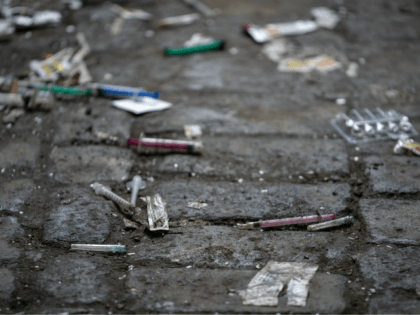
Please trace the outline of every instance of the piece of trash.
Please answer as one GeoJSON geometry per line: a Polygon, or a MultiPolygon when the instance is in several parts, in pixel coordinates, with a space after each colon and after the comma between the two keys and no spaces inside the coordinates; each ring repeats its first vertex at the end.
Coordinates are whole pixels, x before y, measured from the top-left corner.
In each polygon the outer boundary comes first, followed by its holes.
{"type": "Polygon", "coordinates": [[[350,62],[346,71],[346,73],[347,77],[354,78],[356,78],[358,75],[358,70],[359,68],[358,63],[354,62],[350,62]]]}
{"type": "Polygon", "coordinates": [[[261,51],[264,54],[271,60],[275,62],[280,62],[282,58],[283,55],[288,51],[286,43],[287,42],[283,39],[276,39],[264,45],[264,46],[261,51]]]}
{"type": "Polygon", "coordinates": [[[113,4],[110,8],[111,11],[117,14],[119,14],[122,19],[127,20],[131,19],[150,20],[152,17],[152,15],[142,10],[138,9],[127,9],[115,4],[113,4]]]}
{"type": "Polygon", "coordinates": [[[317,70],[321,72],[327,72],[335,70],[341,68],[341,63],[326,55],[322,55],[315,57],[302,60],[294,58],[286,58],[281,60],[278,66],[278,70],[284,72],[294,72],[307,73],[312,71],[317,70]]]}
{"type": "Polygon", "coordinates": [[[203,208],[208,206],[208,204],[207,203],[195,202],[189,202],[187,205],[188,208],[198,209],[199,210],[203,208]]]}
{"type": "Polygon", "coordinates": [[[225,44],[223,40],[215,40],[207,44],[199,44],[194,46],[188,47],[172,48],[168,48],[164,49],[164,55],[167,56],[180,56],[192,54],[197,53],[201,53],[210,51],[214,51],[223,50],[225,44]]]}
{"type": "Polygon", "coordinates": [[[50,85],[36,86],[36,85],[32,87],[40,91],[47,91],[56,94],[80,95],[85,95],[89,97],[92,95],[92,91],[89,89],[85,89],[83,90],[79,88],[75,87],[67,87],[54,85],[50,85]]]}
{"type": "Polygon", "coordinates": [[[184,125],[184,132],[186,137],[190,140],[194,140],[199,139],[202,135],[202,131],[200,126],[198,125],[184,125]]]}
{"type": "Polygon", "coordinates": [[[11,123],[15,123],[15,122],[17,119],[25,114],[25,111],[22,109],[13,109],[8,113],[10,114],[5,115],[2,120],[5,124],[11,123]]]}
{"type": "Polygon", "coordinates": [[[23,99],[22,95],[15,93],[0,93],[0,104],[2,105],[6,105],[12,107],[24,108],[25,103],[23,99]]]}
{"type": "Polygon", "coordinates": [[[145,219],[145,215],[141,208],[135,206],[130,203],[111,191],[109,187],[105,187],[105,186],[97,182],[90,185],[97,195],[103,196],[113,201],[118,204],[121,210],[126,216],[131,217],[136,221],[142,224],[146,223],[145,219]]]}
{"type": "Polygon", "coordinates": [[[110,252],[126,252],[126,246],[124,245],[106,245],[86,244],[71,244],[71,250],[84,250],[89,251],[110,252]]]}
{"type": "Polygon", "coordinates": [[[346,217],[334,220],[327,222],[317,224],[309,225],[307,228],[308,231],[316,231],[328,228],[342,225],[352,223],[354,222],[354,218],[352,216],[348,216],[346,217]]]}
{"type": "MultiPolygon", "coordinates": [[[[250,222],[243,224],[239,224],[236,226],[240,229],[254,229],[272,227],[291,225],[300,224],[307,224],[315,222],[319,222],[319,216],[313,215],[314,216],[297,217],[293,218],[289,218],[274,220],[255,222],[250,222]]],[[[321,220],[325,221],[326,220],[331,220],[336,219],[336,215],[334,214],[321,215],[321,220]]]]}
{"type": "Polygon", "coordinates": [[[195,141],[173,140],[164,139],[148,138],[143,137],[143,134],[140,133],[139,140],[133,139],[128,139],[128,144],[131,145],[138,146],[138,152],[145,153],[153,152],[155,153],[160,151],[161,149],[166,150],[171,150],[179,152],[194,153],[201,153],[203,149],[203,145],[202,142],[195,141]],[[154,148],[148,150],[144,148],[154,148]]]}
{"type": "Polygon", "coordinates": [[[412,157],[413,153],[420,156],[420,144],[413,141],[415,140],[411,139],[399,139],[393,150],[395,154],[402,154],[406,153],[408,155],[412,157]]]}
{"type": "Polygon", "coordinates": [[[141,88],[137,88],[121,86],[95,83],[90,85],[92,90],[93,95],[95,95],[116,98],[139,97],[145,97],[145,96],[157,99],[159,98],[159,91],[151,92],[145,91],[141,88]]]}
{"type": "Polygon", "coordinates": [[[119,35],[121,33],[124,23],[124,19],[120,17],[116,17],[118,18],[115,18],[111,26],[110,31],[111,35],[119,35]]]}
{"type": "Polygon", "coordinates": [[[132,221],[125,218],[123,218],[123,221],[126,228],[131,229],[137,229],[139,227],[137,223],[132,221]]]}
{"type": "Polygon", "coordinates": [[[309,288],[309,283],[315,274],[318,268],[318,264],[290,262],[279,262],[269,261],[267,265],[257,273],[248,285],[246,290],[237,291],[242,298],[243,305],[262,306],[278,306],[278,296],[283,289],[287,286],[287,306],[305,306],[309,288]]]}
{"type": "Polygon", "coordinates": [[[214,38],[205,36],[200,33],[197,33],[192,35],[191,39],[190,39],[184,43],[184,47],[192,47],[192,46],[208,44],[212,43],[214,40],[214,38]]]}
{"type": "Polygon", "coordinates": [[[192,13],[194,14],[188,14],[180,16],[172,17],[165,18],[160,20],[158,23],[158,27],[162,28],[178,26],[185,25],[189,25],[198,20],[201,18],[200,14],[196,13],[192,13]]]}
{"type": "Polygon", "coordinates": [[[186,4],[194,8],[202,14],[207,17],[212,17],[216,15],[216,12],[212,9],[207,6],[201,2],[197,0],[183,0],[186,4]]]}
{"type": "Polygon", "coordinates": [[[136,204],[138,192],[140,190],[142,190],[146,188],[146,182],[142,181],[141,177],[137,175],[135,175],[132,181],[126,183],[126,186],[128,190],[131,190],[131,196],[130,203],[134,205],[135,206],[136,204]]]}
{"type": "Polygon", "coordinates": [[[346,104],[346,99],[344,98],[337,98],[335,101],[336,104],[341,106],[346,104]]]}
{"type": "Polygon", "coordinates": [[[61,22],[62,16],[60,12],[47,10],[45,11],[35,11],[32,9],[24,7],[14,7],[4,11],[4,14],[7,20],[11,21],[17,29],[22,29],[34,27],[53,26],[57,26],[61,22]]]}
{"type": "Polygon", "coordinates": [[[271,24],[267,24],[264,28],[253,24],[248,23],[244,25],[244,30],[258,43],[262,43],[273,40],[277,37],[287,36],[292,35],[300,35],[312,32],[318,29],[318,25],[313,21],[309,20],[305,21],[300,20],[298,21],[285,23],[271,24]]]}
{"type": "Polygon", "coordinates": [[[159,194],[155,194],[153,197],[148,196],[146,197],[147,203],[148,225],[150,231],[158,231],[162,230],[169,231],[168,215],[166,209],[166,204],[160,196],[159,194]]]}
{"type": "Polygon", "coordinates": [[[334,29],[340,20],[340,18],[337,14],[337,13],[330,9],[325,7],[317,7],[311,9],[311,14],[314,16],[316,24],[320,27],[330,29],[334,29]]]}
{"type": "Polygon", "coordinates": [[[332,126],[340,133],[347,142],[354,144],[366,143],[368,142],[392,139],[397,140],[401,138],[412,138],[418,135],[418,132],[414,129],[407,116],[402,115],[393,110],[385,112],[381,109],[377,107],[375,115],[369,109],[364,109],[364,117],[355,109],[351,110],[352,118],[343,113],[338,114],[331,122],[332,126]]]}
{"type": "Polygon", "coordinates": [[[11,36],[14,32],[15,34],[15,28],[12,23],[6,20],[0,19],[0,40],[6,40],[11,39],[11,36]]]}
{"type": "Polygon", "coordinates": [[[131,112],[138,115],[141,114],[155,111],[159,111],[167,109],[173,106],[171,103],[165,101],[159,100],[147,96],[145,97],[140,97],[133,99],[124,99],[112,101],[112,105],[117,108],[131,112]]]}

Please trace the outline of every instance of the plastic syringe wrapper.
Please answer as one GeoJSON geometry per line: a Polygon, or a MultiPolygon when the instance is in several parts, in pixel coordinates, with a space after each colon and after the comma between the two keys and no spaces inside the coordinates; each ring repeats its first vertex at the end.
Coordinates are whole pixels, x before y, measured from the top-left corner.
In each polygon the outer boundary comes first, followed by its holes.
{"type": "Polygon", "coordinates": [[[168,231],[169,229],[168,216],[166,208],[166,204],[159,194],[155,194],[153,197],[148,196],[146,197],[147,207],[148,220],[149,230],[152,231],[157,231],[161,230],[168,231]]]}
{"type": "Polygon", "coordinates": [[[290,262],[278,262],[270,261],[262,270],[257,273],[248,285],[246,290],[239,291],[244,305],[261,306],[278,306],[278,296],[287,284],[287,304],[290,306],[306,306],[306,302],[310,281],[315,274],[318,268],[318,264],[290,262]]]}

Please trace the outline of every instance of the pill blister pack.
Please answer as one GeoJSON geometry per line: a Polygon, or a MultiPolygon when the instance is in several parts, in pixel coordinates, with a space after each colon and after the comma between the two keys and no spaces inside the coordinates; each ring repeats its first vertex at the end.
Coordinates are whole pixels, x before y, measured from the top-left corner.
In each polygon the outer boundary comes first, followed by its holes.
{"type": "Polygon", "coordinates": [[[394,110],[384,111],[378,107],[374,113],[368,109],[365,108],[361,113],[354,109],[350,112],[349,116],[343,113],[338,114],[335,118],[330,121],[332,125],[346,141],[352,144],[357,144],[391,139],[410,138],[417,136],[418,132],[414,129],[407,116],[402,115],[394,110]]]}

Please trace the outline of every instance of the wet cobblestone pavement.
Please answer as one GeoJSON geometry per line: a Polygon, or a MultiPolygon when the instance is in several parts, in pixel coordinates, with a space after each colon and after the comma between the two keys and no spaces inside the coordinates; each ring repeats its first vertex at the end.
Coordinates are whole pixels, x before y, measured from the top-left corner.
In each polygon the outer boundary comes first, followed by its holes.
{"type": "MultiPolygon", "coordinates": [[[[329,123],[338,113],[358,109],[393,109],[408,116],[416,130],[420,129],[420,2],[415,0],[309,0],[301,1],[201,0],[210,7],[221,9],[215,17],[203,18],[192,25],[168,29],[157,29],[157,21],[161,18],[196,12],[181,1],[114,1],[122,6],[142,9],[154,15],[152,21],[126,20],[119,35],[110,35],[109,29],[116,16],[103,1],[85,0],[82,10],[69,11],[58,1],[36,1],[39,8],[58,10],[64,15],[59,27],[16,32],[11,41],[0,42],[0,74],[23,77],[29,74],[29,62],[77,43],[74,34],[65,31],[67,25],[75,25],[76,31],[83,31],[92,51],[84,60],[95,82],[146,88],[149,92],[159,90],[160,98],[173,104],[169,110],[136,116],[111,106],[109,99],[81,96],[56,100],[51,110],[29,110],[10,127],[0,125],[0,313],[221,313],[420,313],[420,248],[420,156],[396,156],[392,151],[395,141],[377,142],[355,146],[344,141],[329,123]],[[341,69],[323,74],[315,72],[308,74],[279,72],[274,63],[261,53],[262,46],[243,33],[241,26],[248,22],[262,25],[310,18],[310,8],[324,6],[343,13],[335,30],[320,29],[315,32],[286,38],[288,43],[298,48],[313,47],[337,52],[359,65],[358,77],[351,78],[341,69]],[[244,289],[256,273],[271,260],[282,262],[309,262],[319,264],[319,269],[310,284],[307,305],[302,307],[287,306],[286,296],[280,296],[278,307],[243,306],[240,296],[228,292],[244,289]],[[147,188],[139,192],[140,197],[159,193],[167,203],[170,233],[163,234],[125,227],[122,213],[113,202],[95,194],[89,184],[99,181],[127,200],[131,199],[125,185],[135,174],[147,180],[147,188]],[[127,145],[127,138],[137,138],[141,131],[153,138],[184,139],[185,124],[199,124],[203,131],[203,155],[167,154],[141,155],[127,145]],[[339,217],[350,215],[356,219],[353,224],[309,233],[304,226],[249,230],[239,230],[233,225],[244,222],[312,215],[321,207],[339,217]],[[198,32],[226,41],[226,50],[179,57],[163,57],[163,48],[180,46],[198,32]],[[73,244],[126,244],[128,254],[69,251],[73,244]],[[187,203],[197,201],[209,204],[201,209],[188,208],[187,203]],[[341,106],[334,103],[337,97],[346,97],[347,103],[341,106]],[[99,134],[106,134],[117,139],[105,141],[99,134]],[[154,30],[154,37],[145,36],[147,30],[154,30]]],[[[18,5],[35,7],[34,1],[15,1],[18,5]]]]}

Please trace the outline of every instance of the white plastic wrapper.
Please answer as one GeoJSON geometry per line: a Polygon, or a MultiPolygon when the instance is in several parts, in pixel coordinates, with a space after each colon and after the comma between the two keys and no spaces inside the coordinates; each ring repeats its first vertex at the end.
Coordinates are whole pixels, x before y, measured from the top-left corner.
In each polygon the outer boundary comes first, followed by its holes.
{"type": "Polygon", "coordinates": [[[189,40],[184,43],[184,47],[192,47],[192,46],[208,44],[214,41],[214,38],[210,37],[207,37],[199,33],[195,33],[189,40]]]}
{"type": "Polygon", "coordinates": [[[139,97],[141,98],[129,99],[124,99],[112,101],[112,105],[117,108],[131,112],[135,114],[141,114],[149,112],[158,111],[164,110],[172,107],[172,104],[168,102],[156,99],[149,97],[139,97]]]}
{"type": "Polygon", "coordinates": [[[315,21],[318,25],[320,27],[330,29],[334,29],[337,24],[340,20],[340,17],[332,10],[328,8],[324,7],[317,7],[311,9],[311,14],[315,17],[315,21]]]}
{"type": "Polygon", "coordinates": [[[160,196],[159,194],[155,194],[153,197],[148,196],[146,197],[147,207],[148,220],[149,230],[152,231],[157,231],[162,230],[169,231],[168,215],[166,209],[166,204],[160,196]]]}
{"type": "Polygon", "coordinates": [[[261,43],[269,41],[274,39],[277,37],[296,35],[300,35],[312,32],[318,29],[318,25],[314,21],[308,20],[309,21],[297,20],[299,21],[285,23],[273,24],[268,24],[264,27],[249,24],[245,26],[247,31],[256,42],[261,43]]]}
{"type": "Polygon", "coordinates": [[[287,42],[283,39],[277,39],[265,44],[261,51],[264,54],[271,60],[275,62],[280,62],[284,54],[288,51],[286,43],[287,42]]]}
{"type": "Polygon", "coordinates": [[[190,140],[194,140],[200,138],[202,135],[202,131],[200,126],[198,125],[185,125],[184,128],[185,136],[190,140]]]}
{"type": "Polygon", "coordinates": [[[56,11],[39,11],[38,13],[37,11],[33,17],[33,24],[34,26],[38,26],[51,25],[49,24],[55,25],[60,23],[62,18],[62,14],[56,11]]]}
{"type": "Polygon", "coordinates": [[[307,263],[285,262],[278,262],[270,261],[262,270],[257,273],[248,285],[247,289],[239,292],[243,301],[243,305],[262,306],[278,306],[278,296],[287,284],[287,298],[289,306],[306,306],[306,301],[308,293],[309,283],[312,278],[318,269],[318,265],[307,263]]]}

